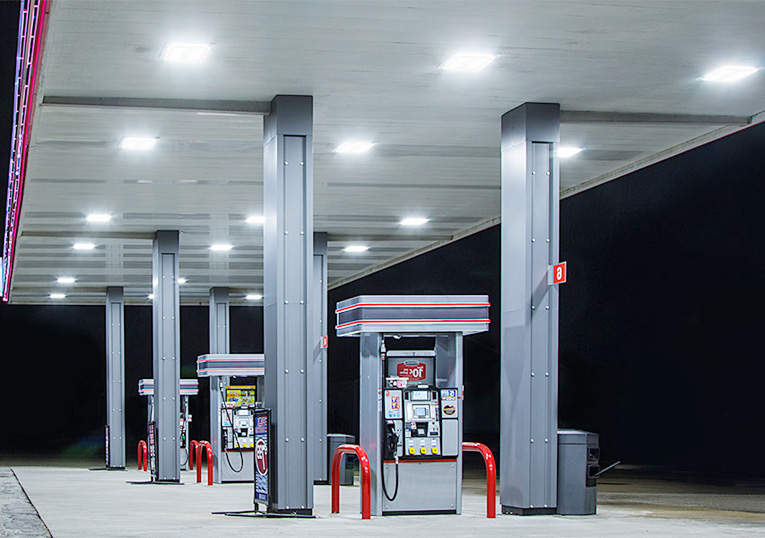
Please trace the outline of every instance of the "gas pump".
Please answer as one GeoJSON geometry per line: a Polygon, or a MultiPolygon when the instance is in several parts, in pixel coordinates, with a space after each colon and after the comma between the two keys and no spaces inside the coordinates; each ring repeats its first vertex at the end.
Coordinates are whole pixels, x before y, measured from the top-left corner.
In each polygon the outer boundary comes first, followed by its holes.
{"type": "MultiPolygon", "coordinates": [[[[190,454],[189,452],[190,430],[192,419],[189,407],[189,396],[194,396],[198,395],[198,380],[194,379],[180,379],[180,405],[179,409],[180,431],[180,435],[179,444],[181,452],[181,470],[188,470],[190,454]]],[[[153,443],[152,425],[154,424],[154,379],[141,379],[138,383],[138,389],[139,395],[148,397],[147,404],[147,427],[149,444],[153,443]]],[[[149,453],[153,455],[153,446],[149,446],[149,453]]]]}
{"type": "Polygon", "coordinates": [[[360,338],[360,443],[369,456],[371,471],[371,507],[373,515],[438,514],[461,514],[462,462],[462,350],[463,336],[488,330],[488,296],[361,296],[337,303],[337,336],[356,336],[360,338]]]}
{"type": "Polygon", "coordinates": [[[197,358],[197,377],[210,377],[210,441],[213,453],[213,483],[236,482],[252,482],[254,478],[254,466],[255,410],[262,407],[259,397],[262,393],[262,380],[264,373],[264,357],[261,353],[256,355],[234,354],[207,354],[197,358]],[[256,385],[232,385],[232,378],[256,378],[256,385]]]}

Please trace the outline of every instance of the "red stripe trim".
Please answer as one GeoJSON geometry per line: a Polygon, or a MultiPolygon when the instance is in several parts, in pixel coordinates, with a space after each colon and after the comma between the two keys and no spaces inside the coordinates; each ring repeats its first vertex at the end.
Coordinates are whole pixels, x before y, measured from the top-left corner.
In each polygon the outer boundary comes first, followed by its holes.
{"type": "Polygon", "coordinates": [[[335,311],[336,314],[362,307],[489,307],[491,303],[485,302],[487,303],[361,303],[344,307],[335,311]]]}
{"type": "Polygon", "coordinates": [[[335,326],[337,327],[334,328],[339,329],[358,324],[371,323],[371,324],[384,323],[409,323],[448,324],[471,323],[490,323],[489,319],[468,320],[466,319],[450,320],[428,319],[415,319],[413,320],[359,320],[335,326]]]}
{"type": "Polygon", "coordinates": [[[198,359],[197,363],[208,362],[263,362],[266,358],[257,358],[253,359],[241,358],[205,358],[203,359],[198,359]]]}

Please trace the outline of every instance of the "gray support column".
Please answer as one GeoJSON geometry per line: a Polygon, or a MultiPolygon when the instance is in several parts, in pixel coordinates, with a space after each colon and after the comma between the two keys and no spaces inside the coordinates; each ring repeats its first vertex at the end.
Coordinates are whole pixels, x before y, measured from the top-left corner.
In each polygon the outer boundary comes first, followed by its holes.
{"type": "Polygon", "coordinates": [[[382,516],[383,494],[381,476],[383,465],[382,459],[383,442],[381,413],[382,405],[382,363],[380,352],[383,336],[379,333],[361,333],[360,337],[359,428],[359,443],[366,451],[370,462],[371,478],[371,515],[382,516]],[[368,397],[377,394],[376,398],[368,397]]]}
{"type": "Polygon", "coordinates": [[[503,514],[554,514],[557,503],[557,398],[558,364],[558,289],[547,284],[548,266],[558,262],[558,237],[559,175],[556,152],[559,136],[559,104],[527,103],[501,116],[501,183],[502,187],[501,270],[501,353],[500,498],[503,514]]]}
{"type": "Polygon", "coordinates": [[[312,448],[313,453],[314,481],[326,484],[328,480],[328,449],[326,445],[327,427],[327,350],[323,345],[323,339],[328,336],[327,315],[327,232],[315,232],[314,237],[313,276],[314,281],[313,298],[313,316],[312,321],[314,330],[311,342],[313,350],[310,386],[311,393],[309,411],[314,429],[312,448]]]}
{"type": "Polygon", "coordinates": [[[265,406],[271,409],[274,435],[271,449],[274,455],[271,469],[274,490],[268,509],[273,512],[291,512],[311,514],[313,507],[313,463],[310,457],[313,428],[308,413],[309,381],[313,350],[311,343],[312,328],[313,213],[312,96],[277,96],[271,103],[271,114],[264,118],[264,288],[265,406]]]}
{"type": "MultiPolygon", "coordinates": [[[[210,289],[209,312],[209,353],[214,354],[230,354],[229,305],[229,288],[215,287],[210,289]]],[[[221,419],[220,410],[223,404],[223,398],[220,390],[229,383],[229,376],[210,376],[209,381],[209,395],[210,441],[213,448],[213,483],[221,483],[221,441],[221,419]]]]}
{"type": "Polygon", "coordinates": [[[180,482],[179,416],[180,400],[180,342],[179,319],[179,288],[177,280],[179,271],[179,231],[157,231],[153,244],[153,352],[154,412],[156,447],[156,468],[154,480],[160,482],[180,482]]]}
{"type": "Polygon", "coordinates": [[[106,467],[112,469],[124,469],[126,460],[125,451],[125,424],[124,407],[125,399],[124,376],[124,304],[122,287],[107,287],[106,300],[106,362],[107,424],[108,446],[106,467]]]}

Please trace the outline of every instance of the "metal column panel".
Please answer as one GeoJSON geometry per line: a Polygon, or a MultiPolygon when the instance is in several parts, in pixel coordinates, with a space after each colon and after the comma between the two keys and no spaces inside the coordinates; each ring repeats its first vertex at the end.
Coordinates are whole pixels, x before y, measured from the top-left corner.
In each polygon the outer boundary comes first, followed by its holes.
{"type": "Polygon", "coordinates": [[[547,514],[555,512],[557,479],[557,405],[558,299],[557,288],[547,284],[548,267],[558,261],[558,231],[559,175],[555,151],[559,138],[559,104],[526,103],[502,116],[502,233],[501,303],[502,307],[501,359],[500,499],[504,513],[523,514],[547,514]]]}
{"type": "Polygon", "coordinates": [[[106,467],[112,469],[125,469],[125,426],[124,405],[125,399],[124,376],[124,304],[122,287],[107,287],[106,300],[106,375],[108,447],[106,467]]]}
{"type": "Polygon", "coordinates": [[[314,434],[307,408],[313,355],[312,336],[313,266],[313,221],[312,96],[277,96],[272,102],[271,114],[264,119],[264,341],[266,364],[264,395],[266,407],[271,409],[274,432],[272,445],[273,463],[271,468],[273,493],[268,509],[273,512],[296,512],[310,514],[313,508],[313,464],[309,447],[314,434]]]}
{"type": "Polygon", "coordinates": [[[327,423],[327,350],[323,345],[323,339],[328,335],[327,320],[327,232],[314,232],[313,276],[314,280],[313,301],[313,315],[312,322],[314,329],[311,342],[313,352],[312,359],[311,390],[309,411],[314,429],[313,441],[311,445],[315,481],[326,483],[328,479],[328,450],[326,445],[327,423]]]}
{"type": "Polygon", "coordinates": [[[379,474],[382,469],[382,428],[381,423],[382,401],[382,362],[380,358],[380,349],[383,336],[379,333],[361,333],[360,338],[360,381],[359,392],[360,396],[359,411],[359,442],[366,452],[370,461],[371,477],[371,515],[382,515],[383,495],[381,478],[379,474]]]}
{"type": "Polygon", "coordinates": [[[154,479],[160,482],[180,482],[179,414],[180,390],[179,286],[177,280],[179,269],[179,231],[157,231],[153,244],[153,346],[154,414],[156,425],[157,464],[154,479]]]}
{"type": "MultiPolygon", "coordinates": [[[[228,354],[230,350],[229,307],[229,289],[222,287],[214,287],[210,289],[209,310],[209,354],[228,354]]],[[[213,449],[213,483],[221,483],[221,468],[222,464],[221,451],[221,430],[220,409],[222,405],[221,386],[228,386],[229,376],[210,376],[209,381],[209,406],[210,428],[210,442],[213,449]]]]}
{"type": "MultiPolygon", "coordinates": [[[[440,334],[436,336],[436,370],[437,386],[442,387],[453,387],[459,390],[458,408],[458,415],[460,419],[460,424],[464,424],[464,396],[463,365],[463,333],[450,333],[448,334],[440,334]]],[[[463,456],[461,448],[457,458],[456,487],[457,492],[455,506],[457,514],[461,514],[462,502],[462,476],[463,456]]],[[[458,428],[458,446],[462,448],[463,436],[462,428],[458,428]]]]}

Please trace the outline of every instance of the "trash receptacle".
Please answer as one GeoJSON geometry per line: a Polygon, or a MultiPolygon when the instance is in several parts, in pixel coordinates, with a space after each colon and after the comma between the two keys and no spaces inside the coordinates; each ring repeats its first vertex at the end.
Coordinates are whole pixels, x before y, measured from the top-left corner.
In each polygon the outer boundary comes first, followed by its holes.
{"type": "MultiPolygon", "coordinates": [[[[335,451],[340,445],[347,444],[355,444],[355,437],[351,435],[341,434],[327,434],[327,444],[329,452],[328,463],[328,472],[329,482],[331,485],[331,471],[332,461],[335,451]]],[[[340,485],[354,485],[354,472],[357,459],[354,454],[349,454],[344,457],[344,462],[340,472],[340,485]]]]}
{"type": "Polygon", "coordinates": [[[557,513],[563,515],[591,515],[596,513],[597,495],[597,475],[599,471],[599,434],[576,430],[558,430],[558,472],[557,513]]]}

